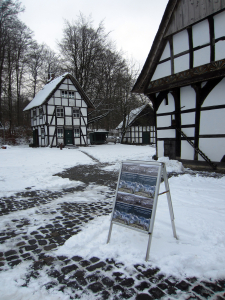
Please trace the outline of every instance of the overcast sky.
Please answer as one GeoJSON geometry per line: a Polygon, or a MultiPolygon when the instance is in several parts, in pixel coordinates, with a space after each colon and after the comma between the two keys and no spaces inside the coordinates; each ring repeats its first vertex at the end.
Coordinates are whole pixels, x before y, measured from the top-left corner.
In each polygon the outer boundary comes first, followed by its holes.
{"type": "Polygon", "coordinates": [[[168,0],[108,0],[20,0],[23,6],[25,6],[25,12],[20,14],[20,18],[34,33],[34,38],[40,43],[45,43],[54,50],[57,50],[56,42],[61,40],[65,20],[71,21],[76,19],[80,13],[87,17],[91,15],[95,28],[103,19],[106,32],[110,32],[110,39],[116,42],[117,50],[123,50],[127,58],[132,59],[142,66],[145,62],[167,4],[168,0]]]}

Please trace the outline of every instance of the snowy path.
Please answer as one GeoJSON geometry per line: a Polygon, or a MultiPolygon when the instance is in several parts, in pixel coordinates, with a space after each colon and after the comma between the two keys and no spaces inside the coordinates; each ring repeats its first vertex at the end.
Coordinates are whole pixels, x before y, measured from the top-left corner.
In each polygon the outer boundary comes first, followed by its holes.
{"type": "MultiPolygon", "coordinates": [[[[110,244],[106,244],[113,198],[118,171],[119,162],[127,158],[149,160],[154,153],[154,149],[150,147],[140,147],[125,145],[104,145],[76,150],[36,149],[13,147],[4,152],[0,152],[1,166],[3,171],[1,175],[0,224],[0,288],[1,300],[52,299],[67,299],[79,297],[84,300],[95,299],[198,299],[225,299],[224,221],[225,205],[224,197],[225,189],[225,177],[217,178],[203,177],[199,175],[183,174],[169,179],[175,215],[175,222],[179,238],[177,242],[173,237],[165,195],[161,196],[158,205],[149,263],[144,262],[147,241],[145,235],[114,225],[110,244]],[[19,172],[22,163],[24,170],[22,179],[19,172]],[[62,172],[60,176],[51,176],[58,172],[62,172]],[[14,184],[14,180],[19,180],[20,184],[14,184]],[[46,164],[47,170],[42,171],[46,164]]],[[[181,172],[180,165],[173,161],[167,161],[167,171],[181,172]]],[[[162,183],[160,191],[165,190],[162,183]]]]}

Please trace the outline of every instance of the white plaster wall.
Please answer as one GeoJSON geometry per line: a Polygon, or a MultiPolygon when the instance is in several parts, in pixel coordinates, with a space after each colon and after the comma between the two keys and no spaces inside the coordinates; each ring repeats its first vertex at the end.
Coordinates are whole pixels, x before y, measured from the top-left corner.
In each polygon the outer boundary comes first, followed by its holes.
{"type": "Polygon", "coordinates": [[[209,28],[208,20],[204,20],[204,21],[198,23],[192,27],[193,39],[193,46],[195,47],[203,45],[209,43],[210,39],[209,28]]]}
{"type": "Polygon", "coordinates": [[[159,157],[163,157],[164,155],[164,141],[157,141],[157,156],[159,157]]]}
{"type": "Polygon", "coordinates": [[[74,85],[69,85],[69,90],[73,91],[77,91],[74,85]]]}
{"type": "Polygon", "coordinates": [[[52,115],[54,111],[55,107],[53,106],[48,106],[47,110],[49,115],[52,115]]]}
{"type": "Polygon", "coordinates": [[[165,130],[157,130],[157,138],[175,138],[175,129],[167,129],[165,130]]]}
{"type": "Polygon", "coordinates": [[[187,87],[182,87],[180,90],[181,107],[183,107],[182,110],[192,109],[196,107],[196,102],[195,98],[196,98],[194,89],[190,86],[185,86],[187,87]]]}
{"type": "Polygon", "coordinates": [[[224,105],[225,103],[225,77],[211,92],[207,97],[204,102],[202,106],[202,107],[206,107],[216,105],[224,105]]]}
{"type": "Polygon", "coordinates": [[[75,106],[75,100],[73,99],[69,99],[69,106],[75,106]]]}
{"type": "Polygon", "coordinates": [[[210,63],[210,46],[206,46],[208,47],[205,47],[201,49],[194,51],[194,67],[197,67],[205,64],[210,63]]]}
{"type": "Polygon", "coordinates": [[[225,132],[225,109],[215,109],[217,110],[201,111],[200,128],[200,135],[213,134],[224,134],[225,132]]]}
{"type": "Polygon", "coordinates": [[[81,107],[81,100],[76,100],[76,107],[81,107]]]}
{"type": "Polygon", "coordinates": [[[224,59],[225,57],[225,41],[220,41],[216,43],[215,46],[215,60],[217,60],[224,59]]]}
{"type": "Polygon", "coordinates": [[[79,126],[80,124],[80,119],[75,119],[73,120],[74,126],[79,126]]]}
{"type": "Polygon", "coordinates": [[[181,128],[181,129],[187,136],[188,137],[193,137],[195,132],[195,131],[194,127],[190,128],[181,128]]]}
{"type": "MultiPolygon", "coordinates": [[[[186,141],[182,140],[181,143],[181,159],[192,160],[194,159],[194,150],[192,146],[186,141]]],[[[192,142],[194,142],[193,140],[192,142]]]]}
{"type": "Polygon", "coordinates": [[[165,101],[163,100],[159,107],[157,111],[157,114],[172,112],[176,111],[175,110],[174,98],[173,97],[169,92],[168,97],[168,105],[165,105],[165,101]]]}
{"type": "MultiPolygon", "coordinates": [[[[219,162],[225,154],[225,139],[223,138],[201,138],[199,141],[199,148],[208,156],[210,160],[214,161],[219,162]]],[[[204,159],[199,155],[198,154],[199,160],[204,161],[204,159]]]]}
{"type": "Polygon", "coordinates": [[[83,118],[81,118],[81,125],[85,125],[83,118]]]}
{"type": "Polygon", "coordinates": [[[76,93],[76,99],[82,99],[80,94],[77,92],[76,93]]]}
{"type": "Polygon", "coordinates": [[[189,49],[189,41],[188,34],[187,30],[184,30],[178,33],[173,36],[173,45],[174,55],[178,54],[189,49]]]}
{"type": "Polygon", "coordinates": [[[74,139],[75,141],[75,145],[79,145],[80,143],[80,138],[76,138],[74,139]]]}
{"type": "Polygon", "coordinates": [[[57,125],[64,125],[64,119],[62,118],[57,118],[57,125]]]}
{"type": "Polygon", "coordinates": [[[72,111],[71,107],[65,107],[65,115],[70,115],[71,116],[72,115],[72,111]]]}
{"type": "Polygon", "coordinates": [[[160,61],[166,59],[170,57],[170,48],[169,43],[168,41],[165,47],[162,55],[160,59],[160,61]]]}
{"type": "Polygon", "coordinates": [[[88,108],[87,107],[87,105],[85,101],[83,99],[82,103],[82,107],[88,108]]]}
{"type": "Polygon", "coordinates": [[[72,118],[71,117],[67,117],[65,118],[65,122],[66,124],[64,125],[72,125],[72,118]]]}
{"type": "Polygon", "coordinates": [[[174,59],[174,72],[177,73],[184,71],[188,69],[189,69],[189,54],[185,54],[187,55],[184,55],[174,59]]]}
{"type": "Polygon", "coordinates": [[[62,106],[68,106],[68,99],[63,98],[62,101],[62,106]]]}
{"type": "Polygon", "coordinates": [[[59,89],[63,90],[67,90],[68,88],[67,84],[64,84],[64,83],[60,85],[59,89]]]}
{"type": "Polygon", "coordinates": [[[55,127],[53,126],[49,126],[49,135],[54,135],[55,127]]]}
{"type": "Polygon", "coordinates": [[[48,104],[53,105],[54,105],[54,99],[52,98],[50,98],[48,102],[48,104]]]}
{"type": "Polygon", "coordinates": [[[171,75],[171,61],[166,61],[168,62],[165,62],[161,64],[157,65],[156,69],[151,80],[152,81],[171,75]]]}
{"type": "Polygon", "coordinates": [[[171,126],[171,115],[166,115],[168,116],[158,116],[157,119],[157,128],[163,127],[167,127],[171,126]]]}
{"type": "Polygon", "coordinates": [[[84,135],[88,134],[87,133],[86,126],[82,126],[82,128],[81,128],[84,135]]]}
{"type": "Polygon", "coordinates": [[[67,79],[67,83],[71,85],[73,85],[72,81],[69,79],[67,79]]]}
{"type": "Polygon", "coordinates": [[[214,16],[214,30],[215,38],[219,38],[220,37],[225,36],[225,11],[222,12],[214,16]]]}
{"type": "Polygon", "coordinates": [[[61,91],[60,90],[56,90],[55,94],[53,95],[56,97],[61,97],[61,91]]]}
{"type": "Polygon", "coordinates": [[[61,98],[55,98],[55,105],[57,105],[61,106],[61,98]]]}
{"type": "Polygon", "coordinates": [[[80,110],[82,115],[85,116],[87,116],[87,109],[85,108],[81,108],[80,110]]]}
{"type": "Polygon", "coordinates": [[[192,113],[187,113],[181,114],[181,125],[188,125],[195,124],[195,112],[190,112],[192,113]]]}

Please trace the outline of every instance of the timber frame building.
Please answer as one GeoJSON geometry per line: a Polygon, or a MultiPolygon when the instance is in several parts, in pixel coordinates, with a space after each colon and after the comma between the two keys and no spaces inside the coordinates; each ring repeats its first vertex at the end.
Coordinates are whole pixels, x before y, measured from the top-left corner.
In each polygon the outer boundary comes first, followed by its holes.
{"type": "Polygon", "coordinates": [[[77,81],[73,76],[68,73],[66,73],[58,77],[47,83],[44,87],[26,107],[24,111],[30,110],[31,114],[31,124],[33,131],[33,146],[37,147],[40,146],[44,147],[45,146],[55,147],[61,145],[87,145],[87,135],[88,109],[95,109],[92,103],[86,95],[77,81]]]}
{"type": "MultiPolygon", "coordinates": [[[[148,103],[131,111],[129,115],[129,119],[127,115],[126,122],[126,128],[123,140],[123,143],[132,144],[154,144],[156,143],[155,136],[155,127],[154,112],[152,108],[149,103],[148,103]]],[[[123,131],[123,122],[122,122],[115,128],[119,131],[119,135],[121,138],[123,131]]]]}
{"type": "Polygon", "coordinates": [[[157,140],[157,156],[168,156],[173,159],[188,161],[206,161],[214,167],[214,162],[224,162],[225,158],[225,0],[169,0],[160,25],[148,57],[132,91],[136,93],[144,93],[152,101],[156,118],[157,140]]]}

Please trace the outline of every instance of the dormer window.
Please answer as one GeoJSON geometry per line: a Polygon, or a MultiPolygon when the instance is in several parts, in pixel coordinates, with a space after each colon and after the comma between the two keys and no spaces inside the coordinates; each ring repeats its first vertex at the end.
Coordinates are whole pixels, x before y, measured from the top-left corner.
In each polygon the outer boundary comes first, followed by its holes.
{"type": "Polygon", "coordinates": [[[41,106],[39,109],[39,118],[42,119],[43,117],[43,108],[41,106]]]}
{"type": "Polygon", "coordinates": [[[63,107],[57,107],[56,110],[56,116],[59,117],[64,117],[64,112],[63,107]]]}

